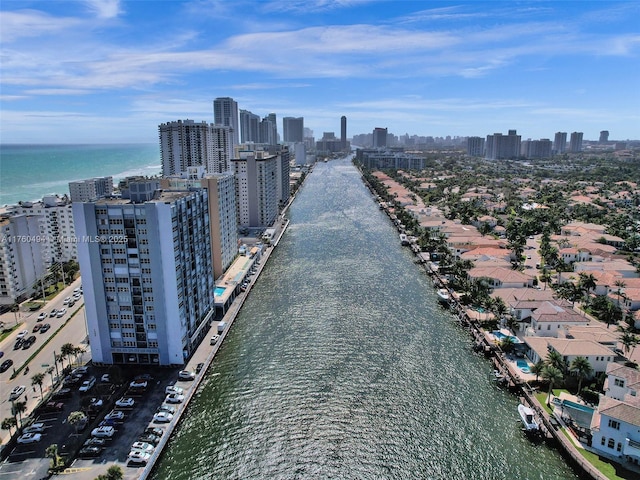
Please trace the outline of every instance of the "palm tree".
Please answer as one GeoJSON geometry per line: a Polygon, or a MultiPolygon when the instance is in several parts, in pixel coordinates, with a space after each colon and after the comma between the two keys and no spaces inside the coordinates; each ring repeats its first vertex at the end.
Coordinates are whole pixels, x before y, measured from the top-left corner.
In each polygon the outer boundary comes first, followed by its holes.
{"type": "Polygon", "coordinates": [[[501,340],[500,344],[500,348],[505,352],[510,352],[513,350],[515,342],[511,336],[506,336],[501,340]]]}
{"type": "Polygon", "coordinates": [[[538,382],[539,376],[542,372],[546,365],[544,361],[544,360],[541,359],[530,367],[530,372],[536,375],[536,382],[538,382]]]}
{"type": "Polygon", "coordinates": [[[54,469],[61,465],[62,459],[58,454],[58,444],[52,444],[45,450],[45,456],[52,459],[51,462],[51,468],[54,469]]]}
{"type": "Polygon", "coordinates": [[[586,357],[581,356],[577,356],[571,363],[570,367],[570,371],[576,375],[579,379],[578,388],[578,396],[581,391],[581,387],[583,379],[589,377],[593,372],[593,368],[586,357]]]}
{"type": "Polygon", "coordinates": [[[78,428],[81,423],[87,419],[86,415],[83,412],[79,411],[74,411],[69,414],[69,415],[67,419],[67,422],[75,428],[76,432],[77,435],[78,432],[78,428]]]}
{"type": "Polygon", "coordinates": [[[12,435],[12,429],[16,427],[17,423],[15,417],[7,417],[2,420],[1,427],[2,430],[8,430],[10,431],[10,435],[12,435]]]}
{"type": "Polygon", "coordinates": [[[628,358],[630,357],[634,350],[640,342],[640,338],[631,332],[625,331],[621,337],[620,340],[623,346],[624,351],[628,358]]]}
{"type": "Polygon", "coordinates": [[[45,377],[44,373],[39,372],[39,373],[34,374],[31,378],[31,383],[32,387],[37,385],[39,387],[41,396],[41,401],[43,398],[42,385],[45,377]]]}
{"type": "Polygon", "coordinates": [[[623,290],[626,286],[625,282],[621,280],[616,280],[613,284],[617,287],[616,294],[618,297],[618,306],[620,306],[620,299],[621,297],[625,297],[623,290]]]}
{"type": "Polygon", "coordinates": [[[546,364],[553,367],[557,369],[563,374],[566,370],[566,363],[562,355],[556,350],[550,350],[547,356],[546,360],[546,364]]]}
{"type": "Polygon", "coordinates": [[[547,406],[550,406],[550,399],[552,391],[554,385],[559,384],[563,380],[563,376],[562,371],[555,367],[551,365],[546,365],[543,369],[541,373],[542,378],[546,381],[549,382],[549,386],[547,398],[547,406]]]}
{"type": "Polygon", "coordinates": [[[22,415],[27,409],[27,403],[18,401],[19,402],[14,402],[12,405],[12,412],[14,416],[18,415],[20,420],[19,422],[21,426],[22,424],[22,415]]]}
{"type": "Polygon", "coordinates": [[[71,357],[74,353],[74,349],[75,349],[74,345],[70,343],[66,343],[62,345],[61,349],[61,353],[62,357],[67,359],[69,367],[71,364],[71,357]]]}
{"type": "Polygon", "coordinates": [[[587,274],[582,271],[579,275],[578,287],[584,294],[586,299],[590,291],[594,290],[597,286],[596,279],[593,274],[587,274]]]}

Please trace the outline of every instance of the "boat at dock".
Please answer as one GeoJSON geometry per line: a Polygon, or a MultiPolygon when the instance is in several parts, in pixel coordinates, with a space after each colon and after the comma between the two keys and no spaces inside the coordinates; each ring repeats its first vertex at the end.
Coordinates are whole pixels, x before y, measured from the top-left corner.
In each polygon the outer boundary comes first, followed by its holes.
{"type": "Polygon", "coordinates": [[[535,418],[535,414],[533,410],[523,404],[518,404],[518,412],[520,416],[526,432],[534,433],[539,431],[539,426],[535,418]]]}
{"type": "Polygon", "coordinates": [[[442,288],[437,290],[437,294],[439,301],[443,304],[448,305],[450,300],[450,295],[447,289],[442,288]]]}
{"type": "Polygon", "coordinates": [[[402,234],[399,235],[400,241],[402,246],[407,246],[411,243],[410,242],[407,235],[402,233],[402,234]]]}

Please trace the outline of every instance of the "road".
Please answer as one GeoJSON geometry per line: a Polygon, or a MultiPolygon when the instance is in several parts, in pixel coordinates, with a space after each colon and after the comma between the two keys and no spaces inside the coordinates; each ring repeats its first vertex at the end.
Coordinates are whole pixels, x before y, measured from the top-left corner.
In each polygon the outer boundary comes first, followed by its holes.
{"type": "MultiPolygon", "coordinates": [[[[26,393],[27,401],[27,412],[22,416],[27,416],[38,403],[40,396],[40,390],[38,386],[32,387],[31,378],[34,374],[41,372],[46,374],[42,387],[44,393],[50,389],[56,373],[47,374],[48,366],[55,366],[54,359],[54,352],[59,355],[62,345],[68,343],[88,349],[83,297],[78,300],[72,308],[67,308],[67,312],[62,318],[48,317],[41,322],[37,322],[38,315],[43,311],[48,314],[53,309],[60,309],[64,307],[63,302],[64,298],[72,296],[74,289],[80,287],[81,281],[77,279],[46,304],[46,309],[33,312],[23,312],[19,321],[22,325],[0,343],[0,351],[5,352],[2,361],[9,359],[13,360],[14,364],[9,370],[0,374],[0,420],[12,416],[11,408],[12,404],[9,400],[9,392],[16,386],[23,385],[27,388],[20,400],[24,401],[26,393]],[[35,335],[38,340],[27,350],[13,350],[17,334],[22,330],[28,330],[29,335],[35,335]],[[51,329],[44,334],[36,333],[31,333],[35,323],[51,323],[51,329]],[[20,372],[12,381],[11,376],[13,372],[25,366],[29,367],[28,373],[20,372]],[[47,345],[42,346],[48,340],[47,345]]],[[[15,324],[13,312],[1,316],[6,326],[15,324]]],[[[0,429],[0,438],[4,444],[9,437],[9,431],[0,429]]],[[[85,360],[91,356],[88,351],[85,355],[85,360]]]]}

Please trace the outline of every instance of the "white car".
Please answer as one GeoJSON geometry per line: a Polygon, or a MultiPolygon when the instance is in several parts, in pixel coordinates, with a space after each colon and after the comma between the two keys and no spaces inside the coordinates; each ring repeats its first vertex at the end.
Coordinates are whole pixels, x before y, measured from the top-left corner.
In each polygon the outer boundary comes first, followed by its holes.
{"type": "Polygon", "coordinates": [[[71,297],[67,297],[63,300],[63,304],[66,305],[71,301],[71,297]]]}
{"type": "Polygon", "coordinates": [[[127,458],[129,462],[136,463],[141,463],[146,464],[150,458],[151,456],[150,454],[146,452],[136,451],[131,451],[128,456],[127,458]]]}
{"type": "Polygon", "coordinates": [[[111,383],[110,376],[108,373],[101,375],[101,382],[106,383],[111,383]]]}
{"type": "Polygon", "coordinates": [[[21,339],[25,337],[29,334],[29,332],[28,330],[24,330],[20,332],[17,335],[16,340],[21,339]]]}
{"type": "Polygon", "coordinates": [[[41,321],[47,318],[47,314],[44,312],[43,312],[39,314],[37,318],[37,321],[41,321]]]}
{"type": "Polygon", "coordinates": [[[82,367],[77,367],[72,370],[71,375],[85,375],[88,371],[88,367],[84,366],[80,366],[82,367]]]}
{"type": "Polygon", "coordinates": [[[174,393],[179,394],[183,394],[184,392],[184,390],[180,387],[178,387],[174,385],[170,385],[165,388],[165,393],[168,394],[174,393]]]}
{"type": "Polygon", "coordinates": [[[175,404],[184,402],[185,397],[184,395],[176,393],[171,393],[166,396],[165,401],[167,403],[171,403],[175,404]]]}
{"type": "Polygon", "coordinates": [[[166,412],[159,412],[155,414],[154,413],[153,421],[159,423],[166,423],[170,422],[173,418],[173,414],[166,412]]]}
{"type": "Polygon", "coordinates": [[[10,402],[18,398],[22,395],[26,389],[26,387],[22,385],[13,388],[10,394],[9,398],[10,402]]]}
{"type": "Polygon", "coordinates": [[[91,436],[101,438],[110,438],[115,434],[115,430],[113,426],[103,426],[101,427],[96,428],[91,432],[91,436]]]}
{"type": "Polygon", "coordinates": [[[134,399],[132,398],[122,397],[124,398],[121,398],[115,402],[115,406],[121,408],[133,408],[135,403],[134,399]]]}
{"type": "Polygon", "coordinates": [[[96,382],[96,381],[95,377],[91,377],[90,379],[84,381],[80,387],[78,392],[87,392],[91,390],[94,386],[96,382]]]}
{"type": "Polygon", "coordinates": [[[117,410],[113,410],[103,418],[106,420],[122,420],[126,417],[125,416],[124,412],[117,410]]]}
{"type": "Polygon", "coordinates": [[[155,447],[152,445],[148,443],[139,441],[137,441],[133,443],[131,447],[131,451],[137,451],[151,453],[154,451],[155,447]]]}
{"type": "Polygon", "coordinates": [[[61,308],[63,309],[58,310],[56,314],[56,317],[59,318],[63,317],[66,313],[66,308],[61,308]]]}
{"type": "Polygon", "coordinates": [[[43,432],[45,428],[45,424],[43,423],[36,423],[24,428],[23,431],[24,434],[31,433],[41,433],[43,432]]]}
{"type": "Polygon", "coordinates": [[[148,383],[144,380],[135,380],[130,383],[130,388],[135,388],[133,389],[140,388],[147,388],[148,383]]]}
{"type": "Polygon", "coordinates": [[[26,444],[35,443],[40,441],[42,437],[40,433],[26,433],[21,436],[17,439],[17,443],[22,444],[26,444]]]}
{"type": "Polygon", "coordinates": [[[194,380],[196,375],[195,373],[190,371],[184,370],[183,370],[178,373],[178,378],[181,380],[194,380]]]}

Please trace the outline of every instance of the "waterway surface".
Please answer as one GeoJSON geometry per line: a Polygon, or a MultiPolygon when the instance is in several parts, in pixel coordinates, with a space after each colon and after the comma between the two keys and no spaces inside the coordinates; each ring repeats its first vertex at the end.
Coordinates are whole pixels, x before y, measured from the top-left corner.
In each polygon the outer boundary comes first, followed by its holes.
{"type": "Polygon", "coordinates": [[[433,287],[406,247],[401,247],[397,233],[364,186],[357,170],[346,160],[317,164],[289,211],[291,224],[241,311],[182,422],[154,472],[155,480],[233,479],[578,479],[555,450],[529,442],[520,430],[516,399],[493,385],[490,363],[472,352],[470,338],[438,304],[433,287]]]}

